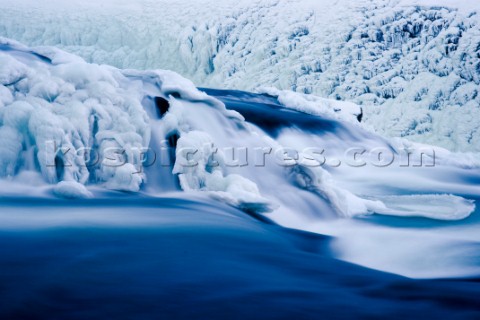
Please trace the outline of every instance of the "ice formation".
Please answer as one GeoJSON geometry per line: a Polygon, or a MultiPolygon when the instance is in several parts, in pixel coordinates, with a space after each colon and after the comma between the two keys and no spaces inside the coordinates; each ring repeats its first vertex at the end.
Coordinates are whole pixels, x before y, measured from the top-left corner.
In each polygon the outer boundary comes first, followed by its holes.
{"type": "Polygon", "coordinates": [[[272,212],[271,216],[281,222],[293,212],[306,212],[297,219],[308,219],[308,215],[349,217],[374,213],[403,216],[415,215],[442,220],[456,220],[468,217],[475,207],[472,202],[457,195],[477,197],[480,193],[467,182],[451,183],[452,169],[459,180],[474,176],[480,162],[474,153],[470,161],[441,148],[436,156],[429,153],[426,162],[436,160],[443,165],[429,170],[429,165],[402,171],[396,165],[388,166],[378,162],[385,151],[399,156],[405,149],[412,149],[414,155],[419,146],[404,140],[389,141],[365,129],[358,120],[361,110],[358,105],[291,92],[271,89],[264,95],[233,91],[199,90],[191,82],[173,72],[160,70],[140,71],[87,63],[80,58],[51,47],[28,48],[14,41],[2,38],[0,44],[0,173],[3,192],[9,194],[18,188],[22,196],[26,189],[19,187],[33,180],[38,188],[31,195],[71,198],[101,197],[104,189],[135,193],[150,197],[181,191],[189,195],[204,194],[249,212],[258,213],[272,212]],[[374,164],[361,169],[354,164],[340,166],[329,160],[344,159],[348,150],[360,146],[372,151],[380,148],[383,152],[366,154],[364,159],[374,164]],[[326,152],[319,152],[311,147],[322,147],[326,152]]]}
{"type": "MultiPolygon", "coordinates": [[[[2,38],[0,57],[2,67],[0,84],[2,93],[0,138],[2,142],[0,149],[0,173],[4,176],[14,176],[18,172],[24,170],[40,170],[47,183],[76,182],[83,185],[91,182],[113,184],[114,188],[119,190],[138,191],[143,180],[142,175],[131,175],[139,171],[140,159],[136,151],[149,144],[150,132],[148,125],[148,118],[138,98],[130,88],[120,72],[108,67],[88,64],[77,58],[72,59],[65,53],[51,49],[32,53],[26,47],[2,38]],[[116,149],[124,151],[124,166],[104,166],[84,155],[93,151],[100,160],[113,156],[116,149]]],[[[58,190],[66,189],[70,185],[64,183],[58,190]]],[[[83,191],[76,194],[87,194],[83,191]]]]}
{"type": "MultiPolygon", "coordinates": [[[[146,178],[142,170],[142,152],[149,146],[151,133],[147,114],[142,105],[144,91],[135,86],[136,81],[155,84],[158,91],[166,95],[175,94],[183,99],[210,104],[219,109],[228,117],[242,120],[241,115],[226,109],[222,103],[197,90],[192,83],[171,72],[165,71],[146,72],[122,71],[110,67],[87,64],[80,59],[52,49],[40,48],[33,51],[13,41],[2,39],[0,57],[2,67],[0,71],[2,99],[0,137],[2,144],[0,151],[0,174],[4,177],[12,177],[23,171],[40,171],[46,182],[56,185],[52,193],[68,198],[90,197],[91,193],[85,188],[85,184],[100,184],[109,189],[137,192],[146,178]]],[[[211,140],[204,132],[189,132],[181,102],[170,96],[171,110],[162,123],[165,128],[165,138],[173,131],[180,132],[178,160],[173,172],[179,174],[180,184],[185,191],[204,189],[222,194],[234,205],[241,206],[247,203],[266,203],[266,199],[261,198],[255,184],[239,176],[231,175],[225,176],[219,171],[207,173],[202,163],[191,172],[183,171],[178,163],[183,160],[181,152],[182,148],[196,146],[200,149],[211,140]]],[[[208,154],[199,156],[208,158],[208,154]]]]}
{"type": "Polygon", "coordinates": [[[0,35],[19,40],[29,45],[54,45],[85,58],[89,62],[110,64],[120,68],[153,69],[162,68],[176,71],[204,87],[233,88],[250,91],[266,86],[303,93],[312,93],[322,97],[350,101],[363,105],[364,121],[383,134],[441,146],[454,151],[480,151],[479,108],[480,69],[478,59],[480,39],[479,26],[479,3],[474,1],[426,0],[360,0],[321,1],[315,0],[237,0],[181,2],[169,0],[102,1],[102,7],[94,0],[65,2],[57,0],[40,3],[29,0],[0,0],[0,35]]]}

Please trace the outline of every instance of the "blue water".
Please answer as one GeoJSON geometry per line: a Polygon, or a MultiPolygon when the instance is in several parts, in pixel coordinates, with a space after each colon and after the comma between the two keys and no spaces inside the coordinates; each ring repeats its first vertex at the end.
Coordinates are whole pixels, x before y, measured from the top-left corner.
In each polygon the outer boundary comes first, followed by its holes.
{"type": "MultiPolygon", "coordinates": [[[[184,194],[155,199],[126,193],[105,193],[106,199],[73,201],[26,198],[0,199],[0,319],[204,319],[349,319],[353,318],[380,319],[429,318],[480,319],[480,279],[414,280],[365,268],[337,260],[330,248],[331,239],[325,236],[280,227],[264,216],[241,211],[206,198],[189,198],[184,194]]],[[[286,128],[295,128],[317,135],[330,134],[354,142],[369,138],[363,131],[355,131],[338,121],[309,115],[284,108],[272,97],[236,91],[201,89],[223,101],[228,107],[241,113],[246,119],[274,137],[286,128]]],[[[373,217],[368,223],[402,227],[431,227],[431,222],[423,220],[373,217]]],[[[174,177],[153,167],[148,174],[155,182],[165,184],[166,174],[170,177],[168,191],[176,191],[178,187],[174,177]]],[[[0,50],[13,51],[19,58],[30,59],[32,54],[39,62],[50,63],[48,58],[9,46],[0,46],[0,50]]]]}
{"type": "Polygon", "coordinates": [[[17,58],[24,59],[27,61],[37,60],[45,63],[50,64],[52,63],[52,60],[40,54],[28,50],[24,50],[11,45],[4,44],[0,44],[0,51],[13,52],[17,58]]]}
{"type": "Polygon", "coordinates": [[[209,89],[201,88],[201,90],[225,103],[228,109],[235,110],[244,116],[247,121],[258,126],[271,135],[276,137],[281,130],[285,128],[298,128],[304,131],[319,134],[331,133],[340,134],[348,129],[337,121],[323,117],[319,117],[296,111],[286,108],[280,104],[276,98],[262,94],[257,94],[234,90],[227,90],[209,89]]]}
{"type": "MultiPolygon", "coordinates": [[[[298,129],[305,133],[315,135],[319,137],[325,136],[327,140],[334,135],[338,140],[347,141],[352,146],[364,145],[364,142],[372,139],[372,135],[364,130],[359,130],[355,127],[341,121],[325,116],[318,116],[294,110],[286,107],[280,104],[277,98],[264,94],[259,94],[235,90],[227,90],[200,88],[200,90],[217,99],[223,102],[228,109],[237,111],[244,117],[246,121],[259,127],[273,138],[277,138],[285,130],[298,129]]],[[[378,146],[387,147],[394,151],[388,142],[383,138],[379,136],[375,136],[378,146]]]]}
{"type": "Polygon", "coordinates": [[[46,318],[51,319],[183,319],[191,318],[232,319],[258,318],[269,319],[318,319],[326,316],[330,319],[355,318],[413,318],[436,317],[462,319],[480,317],[480,285],[477,279],[417,281],[367,269],[333,259],[329,249],[329,237],[282,228],[266,220],[261,221],[243,212],[207,199],[144,199],[133,197],[128,199],[70,202],[31,199],[28,204],[19,207],[18,201],[3,201],[0,207],[2,225],[0,233],[0,315],[2,319],[46,318]]]}

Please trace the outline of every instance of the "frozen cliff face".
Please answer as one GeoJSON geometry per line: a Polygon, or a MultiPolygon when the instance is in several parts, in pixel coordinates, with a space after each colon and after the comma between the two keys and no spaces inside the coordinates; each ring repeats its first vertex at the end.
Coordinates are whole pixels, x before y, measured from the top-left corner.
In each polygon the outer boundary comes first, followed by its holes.
{"type": "Polygon", "coordinates": [[[259,87],[274,87],[336,99],[356,102],[365,106],[365,120],[383,134],[440,145],[456,151],[480,151],[480,132],[476,119],[480,118],[480,98],[478,94],[480,83],[480,17],[477,13],[480,6],[472,1],[426,0],[370,1],[240,0],[180,2],[168,0],[105,1],[100,4],[91,0],[65,3],[57,0],[41,3],[24,0],[0,0],[0,34],[33,45],[55,45],[81,56],[90,62],[110,64],[122,68],[152,69],[159,68],[174,70],[191,79],[200,87],[226,87],[252,91],[259,87]]]}
{"type": "MultiPolygon", "coordinates": [[[[127,84],[120,72],[108,67],[87,64],[81,59],[50,48],[40,48],[33,52],[19,44],[5,39],[0,39],[0,89],[1,93],[0,108],[0,138],[2,142],[0,149],[0,177],[13,176],[22,171],[39,170],[47,183],[69,182],[71,187],[76,183],[78,188],[88,183],[111,183],[116,180],[115,189],[133,191],[138,191],[144,178],[141,174],[133,175],[141,166],[139,150],[149,144],[150,134],[147,115],[144,110],[138,95],[127,84]],[[115,156],[125,156],[125,166],[104,166],[88,156],[93,150],[98,151],[97,155],[101,158],[107,158],[115,156]],[[114,150],[122,150],[125,154],[117,155],[114,150]]],[[[65,188],[66,184],[61,184],[59,188],[65,188]]]]}
{"type": "MultiPolygon", "coordinates": [[[[158,152],[161,148],[160,144],[174,134],[178,136],[178,149],[173,168],[167,167],[169,177],[177,174],[183,191],[206,191],[230,204],[244,208],[254,207],[256,211],[269,211],[269,201],[261,197],[255,183],[238,175],[228,175],[222,167],[207,172],[207,162],[212,153],[198,153],[198,165],[191,167],[181,161],[189,161],[187,150],[203,150],[203,145],[210,143],[212,151],[215,143],[206,132],[193,130],[188,120],[191,113],[186,105],[197,102],[233,121],[243,122],[242,116],[225,108],[224,104],[200,91],[189,81],[173,72],[157,70],[151,71],[120,70],[112,67],[89,64],[77,57],[50,47],[31,49],[11,40],[0,38],[0,174],[0,178],[14,181],[23,176],[23,182],[38,173],[43,181],[43,186],[57,196],[69,198],[81,198],[94,196],[85,186],[97,186],[107,189],[132,192],[139,192],[149,178],[153,180],[158,176],[147,176],[144,170],[149,147],[158,152]],[[161,115],[152,112],[151,107],[158,109],[161,115]],[[160,109],[159,102],[164,101],[165,106],[160,109]],[[152,132],[155,136],[151,142],[152,132]]],[[[152,192],[167,192],[169,182],[160,179],[150,183],[157,188],[152,192]]],[[[2,190],[8,192],[8,187],[2,190]]]]}

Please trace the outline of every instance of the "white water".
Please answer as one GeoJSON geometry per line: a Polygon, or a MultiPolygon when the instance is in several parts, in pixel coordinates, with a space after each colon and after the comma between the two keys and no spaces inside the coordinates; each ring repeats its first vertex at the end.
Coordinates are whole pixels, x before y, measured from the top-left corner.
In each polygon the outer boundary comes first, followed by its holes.
{"type": "Polygon", "coordinates": [[[461,220],[470,216],[475,208],[473,200],[480,197],[478,159],[473,155],[454,154],[443,149],[413,144],[405,140],[388,140],[365,129],[349,112],[335,111],[339,104],[320,99],[311,101],[303,108],[297,104],[303,98],[284,99],[238,92],[211,92],[228,105],[198,90],[189,81],[172,72],[123,70],[90,64],[53,48],[31,49],[3,38],[0,55],[2,61],[0,119],[2,144],[0,148],[0,191],[3,197],[75,197],[155,197],[169,195],[176,197],[193,197],[200,194],[250,212],[263,214],[284,226],[334,235],[337,239],[339,258],[371,267],[414,277],[440,277],[478,274],[478,257],[474,249],[480,240],[472,228],[478,224],[474,215],[464,224],[441,229],[437,222],[431,222],[427,233],[416,227],[395,227],[377,217],[365,218],[372,214],[407,217],[414,216],[446,221],[461,220]],[[85,166],[85,158],[80,154],[56,154],[60,161],[48,166],[48,143],[53,139],[59,148],[92,148],[103,160],[93,166],[85,166]],[[390,165],[379,167],[374,155],[364,155],[365,166],[353,166],[346,151],[361,147],[369,152],[378,148],[399,158],[390,165]],[[431,166],[431,158],[426,157],[424,166],[417,167],[414,161],[406,168],[400,157],[407,148],[416,158],[422,148],[435,151],[435,165],[431,166]],[[159,151],[172,134],[178,134],[174,163],[169,166],[161,166],[165,156],[159,151]],[[121,166],[107,166],[103,159],[111,146],[126,150],[126,163],[121,166]],[[248,149],[247,162],[236,167],[232,166],[228,148],[248,149]],[[148,147],[157,152],[158,159],[153,166],[144,167],[145,163],[138,151],[148,147]],[[154,97],[168,99],[169,107],[165,115],[159,115],[154,97]],[[303,161],[281,160],[284,148],[298,152],[303,161]],[[258,162],[258,149],[273,148],[264,165],[258,162]],[[441,253],[453,247],[452,239],[462,244],[447,255],[441,253]],[[324,155],[316,154],[310,148],[326,149],[324,155]],[[192,159],[198,163],[194,166],[184,166],[192,159]],[[322,163],[323,156],[327,158],[324,166],[312,165],[322,163]],[[359,216],[359,220],[337,220],[359,216]],[[188,149],[194,148],[198,152],[187,154],[188,149]],[[341,165],[335,166],[335,159],[342,160],[341,165]],[[324,113],[331,105],[335,110],[324,113]],[[316,115],[303,114],[299,109],[316,115]],[[289,101],[296,101],[289,109],[289,101]],[[72,165],[63,168],[60,163],[72,165]],[[318,103],[318,111],[312,109],[318,103]]]}

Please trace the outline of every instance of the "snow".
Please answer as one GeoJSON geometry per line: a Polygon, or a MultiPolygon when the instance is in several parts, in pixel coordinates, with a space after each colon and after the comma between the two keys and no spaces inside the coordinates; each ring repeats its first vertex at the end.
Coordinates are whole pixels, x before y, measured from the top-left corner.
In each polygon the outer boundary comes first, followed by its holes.
{"type": "Polygon", "coordinates": [[[359,105],[349,102],[322,98],[314,95],[297,93],[289,90],[283,90],[281,91],[275,88],[259,88],[257,91],[277,98],[279,102],[284,106],[291,109],[310,114],[315,115],[329,116],[338,119],[355,123],[359,122],[359,117],[363,115],[363,110],[359,105]]]}
{"type": "Polygon", "coordinates": [[[467,12],[476,11],[480,8],[479,4],[474,1],[466,0],[401,0],[399,4],[402,6],[414,6],[437,7],[444,7],[453,8],[458,10],[467,12]]]}
{"type": "MultiPolygon", "coordinates": [[[[378,215],[425,218],[446,221],[466,220],[477,208],[474,201],[480,198],[480,159],[478,153],[454,153],[444,148],[412,142],[404,138],[389,139],[379,135],[357,120],[360,105],[287,90],[263,89],[270,95],[231,91],[201,91],[190,81],[171,71],[122,69],[89,63],[55,48],[29,48],[9,39],[0,39],[0,53],[9,64],[4,66],[0,78],[14,75],[15,81],[0,86],[0,198],[63,198],[70,199],[106,198],[113,202],[117,197],[132,198],[141,203],[142,199],[172,196],[185,199],[212,198],[255,215],[262,214],[283,226],[338,236],[339,256],[345,260],[406,275],[425,275],[425,268],[413,272],[411,263],[399,264],[397,259],[410,257],[411,238],[404,244],[402,237],[411,235],[399,230],[392,232],[399,254],[391,256],[386,253],[378,258],[369,254],[372,250],[385,250],[383,228],[372,228],[371,237],[363,231],[364,224],[378,215]],[[359,154],[366,165],[352,165],[349,151],[364,148],[366,152],[359,154]],[[378,164],[383,153],[398,159],[390,165],[378,164]],[[402,161],[407,153],[413,160],[405,167],[402,161]],[[417,165],[425,150],[425,165],[417,165]],[[149,150],[157,153],[153,159],[146,156],[149,150]],[[350,221],[343,226],[338,217],[350,221]]],[[[447,246],[449,236],[428,236],[428,242],[416,251],[416,258],[433,247],[437,253],[447,246]]],[[[467,274],[462,264],[457,271],[446,265],[434,275],[467,274]]],[[[466,235],[454,235],[462,241],[478,241],[477,230],[466,235]]],[[[459,257],[452,253],[447,263],[459,257]]],[[[418,232],[411,232],[415,239],[420,239],[418,232]]]]}
{"type": "Polygon", "coordinates": [[[0,83],[3,85],[8,85],[17,82],[21,79],[25,77],[27,72],[27,68],[22,64],[8,55],[4,54],[0,54],[0,74],[2,75],[0,79],[0,83]]]}
{"type": "Polygon", "coordinates": [[[381,134],[441,146],[453,151],[480,151],[478,122],[480,98],[478,91],[480,80],[478,64],[479,14],[480,6],[477,1],[429,0],[360,1],[346,0],[333,1],[239,0],[181,2],[169,0],[101,1],[65,1],[0,0],[0,34],[36,46],[58,46],[91,62],[124,68],[173,70],[192,80],[197,86],[231,88],[253,91],[261,87],[272,87],[357,103],[363,106],[365,114],[364,120],[381,134]]]}
{"type": "MultiPolygon", "coordinates": [[[[300,190],[313,195],[338,216],[351,217],[373,213],[403,216],[417,215],[442,220],[460,220],[469,216],[475,207],[466,200],[448,194],[477,194],[464,185],[459,186],[448,182],[449,175],[442,172],[451,168],[466,168],[475,170],[480,162],[475,154],[465,156],[437,148],[437,160],[446,166],[434,177],[427,171],[423,172],[440,186],[432,189],[429,184],[418,184],[422,197],[412,194],[408,205],[401,205],[405,198],[398,194],[380,194],[376,191],[381,185],[421,180],[414,171],[398,180],[399,172],[393,167],[376,172],[370,168],[352,173],[353,168],[346,166],[334,169],[320,165],[324,156],[308,149],[314,145],[328,148],[328,157],[342,159],[342,153],[359,144],[372,150],[383,147],[401,154],[402,150],[428,148],[405,140],[388,141],[365,129],[356,119],[361,112],[359,105],[284,90],[264,89],[269,95],[238,101],[276,101],[279,107],[289,109],[310,120],[322,119],[330,124],[313,136],[310,131],[315,127],[279,127],[278,137],[271,136],[261,128],[248,121],[237,111],[228,109],[221,101],[197,89],[192,82],[171,71],[156,70],[144,71],[118,69],[105,65],[90,64],[54,48],[31,49],[8,39],[1,39],[0,52],[7,64],[3,66],[1,77],[15,80],[2,86],[0,165],[0,176],[11,179],[25,172],[38,171],[46,183],[53,185],[53,195],[70,198],[94,196],[88,188],[99,186],[107,189],[155,195],[175,190],[174,176],[182,191],[193,194],[200,192],[248,211],[281,213],[288,205],[273,186],[284,184],[285,192],[294,193],[300,190]],[[173,162],[170,168],[146,167],[145,151],[158,152],[166,142],[174,149],[173,162]],[[227,158],[231,147],[248,150],[246,165],[232,165],[227,158]],[[298,153],[299,161],[279,161],[278,155],[286,146],[298,153]],[[257,166],[257,148],[274,150],[263,166],[257,166]],[[360,173],[365,186],[367,180],[376,187],[357,189],[351,178],[360,173]],[[169,104],[164,114],[158,115],[155,97],[162,97],[169,104]],[[431,203],[427,208],[420,207],[421,202],[431,203]]],[[[366,160],[374,161],[374,154],[366,160]]]]}
{"type": "Polygon", "coordinates": [[[182,111],[183,106],[181,101],[200,102],[218,110],[228,119],[243,121],[243,117],[235,111],[227,110],[224,104],[200,91],[189,81],[170,71],[140,71],[130,70],[122,71],[114,68],[86,63],[80,59],[53,48],[29,49],[3,38],[0,43],[6,50],[1,52],[4,64],[0,76],[5,79],[2,94],[0,138],[4,141],[0,149],[0,174],[4,177],[12,177],[26,170],[39,170],[46,182],[57,185],[52,189],[55,195],[68,198],[87,198],[93,196],[83,185],[90,184],[100,184],[109,189],[134,192],[139,192],[145,180],[141,152],[149,147],[151,134],[148,117],[142,103],[145,93],[131,84],[141,81],[154,86],[155,93],[170,97],[172,110],[165,120],[165,136],[175,131],[182,132],[178,143],[177,160],[173,173],[179,175],[180,184],[185,191],[197,190],[210,191],[235,206],[269,208],[268,201],[261,197],[255,183],[237,175],[224,175],[220,172],[206,172],[206,161],[212,152],[196,155],[201,164],[189,171],[189,167],[180,165],[183,159],[182,148],[193,147],[202,148],[210,139],[206,133],[191,131],[185,119],[187,111],[182,111]],[[45,61],[37,62],[34,55],[41,55],[45,61]],[[88,163],[98,158],[98,163],[88,163]],[[34,154],[31,160],[26,154],[34,154]]]}
{"type": "MultiPolygon", "coordinates": [[[[39,169],[48,183],[71,181],[84,184],[90,181],[105,182],[118,175],[120,169],[103,166],[89,166],[82,154],[76,151],[98,148],[100,158],[104,158],[106,149],[117,147],[127,150],[127,154],[132,153],[134,149],[146,146],[149,142],[148,118],[140,102],[132,97],[128,87],[124,87],[114,78],[121,78],[122,74],[107,67],[88,64],[78,58],[70,59],[68,54],[63,55],[57,50],[41,50],[42,54],[53,53],[44,57],[53,61],[49,63],[34,59],[36,53],[30,53],[31,59],[26,59],[25,49],[7,40],[0,40],[1,46],[8,46],[8,50],[1,53],[6,56],[2,77],[8,80],[8,93],[3,95],[2,122],[0,134],[4,142],[1,147],[1,172],[3,176],[11,176],[22,170],[39,169]],[[63,170],[58,170],[58,162],[63,163],[63,170]],[[31,158],[25,156],[33,153],[37,154],[31,158]]],[[[114,189],[138,191],[142,178],[130,182],[119,178],[114,189]]],[[[127,161],[133,166],[121,168],[132,173],[138,171],[133,167],[140,164],[131,156],[127,161]]],[[[60,189],[67,188],[68,183],[60,189]]]]}

